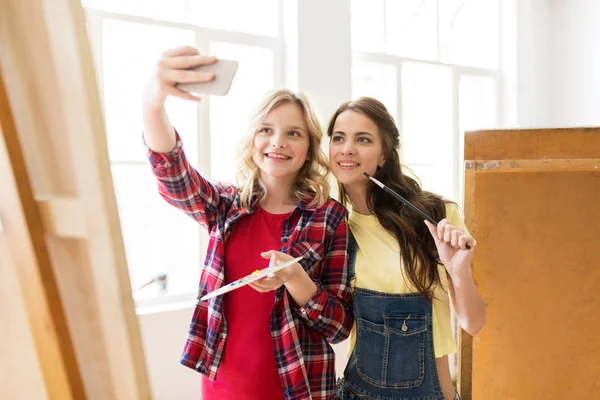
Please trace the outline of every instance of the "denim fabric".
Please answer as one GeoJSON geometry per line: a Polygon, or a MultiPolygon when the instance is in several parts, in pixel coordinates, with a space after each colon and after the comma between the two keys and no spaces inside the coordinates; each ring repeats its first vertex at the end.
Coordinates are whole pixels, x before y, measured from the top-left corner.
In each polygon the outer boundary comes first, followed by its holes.
{"type": "MultiPolygon", "coordinates": [[[[356,344],[346,368],[340,391],[344,399],[365,399],[444,400],[438,377],[434,354],[432,330],[432,306],[423,296],[416,294],[388,294],[355,287],[354,302],[356,326],[356,344]]],[[[354,253],[349,259],[354,267],[354,253]]]]}
{"type": "Polygon", "coordinates": [[[351,281],[354,278],[355,270],[356,255],[358,246],[356,241],[351,231],[349,233],[348,247],[347,251],[348,255],[348,275],[351,281]]]}
{"type": "MultiPolygon", "coordinates": [[[[336,400],[360,399],[369,398],[361,395],[356,395],[352,394],[344,384],[342,378],[338,378],[337,385],[336,400]]],[[[454,400],[461,400],[457,390],[454,388],[455,393],[454,400]]]]}

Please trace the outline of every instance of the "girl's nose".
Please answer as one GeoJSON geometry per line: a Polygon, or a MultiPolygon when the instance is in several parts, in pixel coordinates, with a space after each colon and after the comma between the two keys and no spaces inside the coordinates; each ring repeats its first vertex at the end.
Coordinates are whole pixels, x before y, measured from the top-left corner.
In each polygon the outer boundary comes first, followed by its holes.
{"type": "Polygon", "coordinates": [[[342,154],[346,155],[350,155],[355,154],[355,148],[354,144],[350,141],[346,141],[342,149],[342,154]]]}
{"type": "Polygon", "coordinates": [[[286,145],[285,139],[279,134],[274,134],[271,139],[271,147],[276,148],[284,148],[286,145]]]}

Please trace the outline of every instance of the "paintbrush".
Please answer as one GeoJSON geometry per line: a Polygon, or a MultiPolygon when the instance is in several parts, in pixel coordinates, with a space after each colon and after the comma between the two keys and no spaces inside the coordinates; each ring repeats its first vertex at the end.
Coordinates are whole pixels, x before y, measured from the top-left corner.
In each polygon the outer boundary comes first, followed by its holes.
{"type": "MultiPolygon", "coordinates": [[[[378,186],[386,192],[391,195],[395,198],[420,215],[435,226],[437,227],[438,222],[423,212],[395,191],[385,185],[381,182],[365,172],[362,173],[378,186]]],[[[467,243],[465,248],[469,249],[471,248],[467,243]]]]}

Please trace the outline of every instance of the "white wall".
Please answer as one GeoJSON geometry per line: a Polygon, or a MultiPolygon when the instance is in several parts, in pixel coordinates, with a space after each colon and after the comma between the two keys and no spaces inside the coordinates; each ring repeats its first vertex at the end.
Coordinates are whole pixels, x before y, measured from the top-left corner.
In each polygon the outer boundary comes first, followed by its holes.
{"type": "Polygon", "coordinates": [[[177,310],[147,314],[138,316],[151,387],[154,400],[191,399],[200,400],[200,374],[181,365],[179,361],[187,335],[187,331],[193,310],[192,308],[183,308],[177,310]]]}
{"type": "Polygon", "coordinates": [[[523,127],[600,126],[600,45],[600,3],[596,0],[518,0],[517,8],[517,123],[523,127]]]}
{"type": "Polygon", "coordinates": [[[600,126],[600,2],[596,0],[562,0],[553,2],[552,11],[553,25],[550,33],[554,47],[553,58],[554,71],[552,87],[554,91],[551,106],[554,125],[559,126],[593,126],[600,126]]]}
{"type": "Polygon", "coordinates": [[[551,117],[550,110],[550,95],[553,70],[551,62],[551,41],[548,35],[550,20],[549,10],[546,5],[547,0],[526,0],[517,2],[517,35],[516,39],[517,61],[517,124],[522,127],[533,127],[548,126],[551,117]]]}

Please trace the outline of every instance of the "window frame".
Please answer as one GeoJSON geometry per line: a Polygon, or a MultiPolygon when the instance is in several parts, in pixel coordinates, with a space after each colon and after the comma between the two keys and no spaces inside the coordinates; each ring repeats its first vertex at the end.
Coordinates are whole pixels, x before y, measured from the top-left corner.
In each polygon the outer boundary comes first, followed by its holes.
{"type": "MultiPolygon", "coordinates": [[[[248,33],[207,28],[188,23],[163,20],[128,14],[105,11],[92,6],[84,7],[88,30],[88,35],[94,60],[94,65],[97,78],[97,86],[103,110],[105,108],[103,67],[104,56],[102,51],[103,37],[103,23],[107,20],[138,23],[159,27],[183,29],[193,31],[196,39],[196,46],[202,54],[208,54],[210,43],[214,41],[243,45],[257,46],[269,49],[273,52],[273,82],[276,87],[283,86],[284,80],[284,49],[282,0],[277,0],[278,14],[277,26],[279,31],[276,37],[264,36],[248,33]]],[[[197,156],[197,162],[196,169],[206,178],[210,180],[214,178],[211,169],[212,157],[219,157],[211,153],[210,110],[210,97],[206,96],[197,106],[198,143],[197,148],[193,150],[197,156]]],[[[138,312],[146,313],[148,309],[170,307],[177,307],[177,305],[189,306],[197,298],[197,291],[178,293],[169,293],[168,288],[166,293],[156,295],[143,298],[134,298],[138,312]]],[[[200,261],[199,270],[203,267],[209,236],[205,229],[200,228],[198,250],[200,254],[200,261]]],[[[110,160],[111,167],[117,165],[122,167],[147,165],[147,161],[130,161],[110,160]]]]}
{"type": "MultiPolygon", "coordinates": [[[[400,140],[403,144],[404,133],[402,128],[404,118],[402,101],[402,71],[405,63],[433,65],[450,69],[452,74],[452,113],[453,117],[452,138],[453,143],[451,172],[452,178],[452,196],[462,208],[463,200],[461,195],[463,167],[460,162],[462,144],[460,140],[462,136],[460,129],[460,100],[459,84],[462,76],[490,78],[494,79],[497,97],[495,126],[502,126],[505,113],[505,79],[502,72],[504,47],[503,42],[504,28],[502,0],[497,1],[498,28],[497,35],[498,62],[495,69],[468,66],[443,62],[441,61],[439,22],[439,4],[441,0],[437,0],[437,60],[415,58],[400,56],[381,51],[369,51],[356,49],[351,46],[352,59],[351,68],[360,63],[372,63],[390,65],[396,67],[397,91],[397,107],[395,111],[397,116],[397,125],[400,130],[400,140]]],[[[383,22],[385,36],[388,32],[385,15],[385,8],[386,0],[383,0],[384,10],[383,22]]],[[[400,150],[400,160],[405,159],[406,148],[402,146],[400,150]]],[[[438,166],[438,164],[417,164],[413,163],[406,166],[438,166]]],[[[388,38],[384,36],[384,42],[388,38]]]]}

